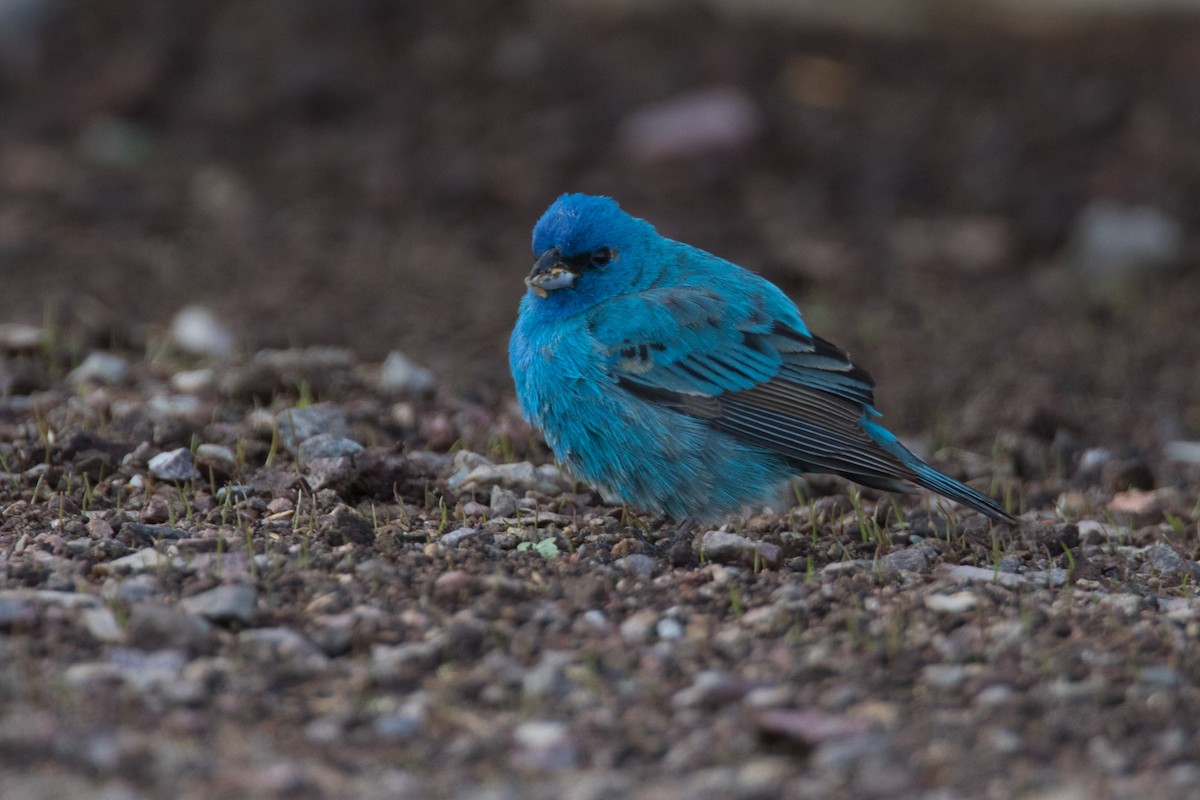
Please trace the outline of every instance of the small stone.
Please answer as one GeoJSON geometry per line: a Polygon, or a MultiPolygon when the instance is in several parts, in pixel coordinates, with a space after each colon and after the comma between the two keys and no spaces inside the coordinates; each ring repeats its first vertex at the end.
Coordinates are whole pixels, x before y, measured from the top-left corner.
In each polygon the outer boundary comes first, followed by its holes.
{"type": "Polygon", "coordinates": [[[142,523],[128,522],[121,526],[122,537],[127,541],[132,539],[150,543],[166,540],[176,540],[188,538],[189,534],[185,530],[163,525],[151,525],[142,523]]]}
{"type": "Polygon", "coordinates": [[[438,538],[438,545],[445,547],[456,547],[466,541],[490,534],[486,531],[474,528],[464,527],[447,533],[438,538]]]}
{"type": "Polygon", "coordinates": [[[489,503],[491,515],[496,518],[511,517],[516,510],[517,506],[517,498],[514,493],[497,485],[492,487],[489,503]]]}
{"type": "Polygon", "coordinates": [[[498,485],[504,488],[523,491],[533,489],[549,496],[557,496],[567,489],[569,484],[558,470],[551,465],[549,470],[536,468],[530,461],[497,465],[488,463],[478,465],[468,470],[462,468],[448,479],[447,483],[451,489],[471,490],[498,485]]]}
{"type": "Polygon", "coordinates": [[[209,308],[197,305],[192,305],[181,309],[172,320],[169,335],[171,342],[180,349],[191,354],[225,360],[232,356],[234,348],[234,336],[209,308]]]}
{"type": "Polygon", "coordinates": [[[1187,574],[1200,578],[1200,570],[1195,563],[1185,559],[1173,548],[1169,544],[1157,543],[1146,547],[1146,560],[1152,571],[1164,576],[1175,577],[1187,574]]]}
{"type": "Polygon", "coordinates": [[[239,635],[239,644],[248,660],[261,664],[263,668],[293,680],[306,679],[321,673],[328,667],[328,657],[304,636],[296,631],[286,627],[270,627],[242,631],[239,635]]]}
{"type": "Polygon", "coordinates": [[[995,582],[1006,587],[1013,588],[1024,586],[1032,581],[1032,577],[1005,572],[997,569],[990,569],[962,564],[941,564],[934,571],[935,577],[946,580],[966,583],[995,582]]]}
{"type": "Polygon", "coordinates": [[[1134,279],[1178,262],[1183,255],[1186,241],[1182,224],[1161,210],[1151,206],[1127,205],[1109,201],[1097,200],[1085,207],[1076,221],[1070,248],[1073,266],[1086,282],[1086,287],[1094,296],[1113,297],[1134,279]]]}
{"type": "Polygon", "coordinates": [[[97,567],[110,574],[120,574],[124,572],[135,572],[154,571],[170,566],[170,558],[153,548],[146,548],[103,564],[98,564],[97,567]]]}
{"type": "Polygon", "coordinates": [[[660,619],[656,625],[655,630],[656,634],[660,640],[664,641],[675,640],[682,638],[684,634],[684,629],[678,620],[673,617],[668,616],[660,619]]]}
{"type": "Polygon", "coordinates": [[[571,691],[571,684],[566,675],[566,671],[572,660],[570,653],[556,651],[546,651],[535,666],[524,673],[522,680],[522,692],[525,697],[537,699],[565,697],[571,691]]]}
{"type": "Polygon", "coordinates": [[[88,633],[98,642],[109,643],[122,642],[125,638],[125,633],[120,627],[112,610],[105,606],[85,609],[82,613],[81,620],[88,633]]]}
{"type": "Polygon", "coordinates": [[[734,151],[745,147],[758,136],[763,127],[761,111],[748,95],[733,88],[715,88],[680,95],[634,112],[622,122],[617,134],[622,146],[637,160],[648,161],[695,156],[717,151],[734,151]]]}
{"type": "Polygon", "coordinates": [[[636,613],[627,618],[619,625],[620,636],[627,641],[646,641],[657,622],[657,613],[650,610],[644,610],[636,613]]]}
{"type": "Polygon", "coordinates": [[[257,600],[257,592],[252,586],[241,584],[225,584],[183,599],[180,605],[190,614],[202,617],[216,623],[239,622],[247,625],[254,620],[257,600]]]}
{"type": "Polygon", "coordinates": [[[115,385],[123,382],[128,374],[129,367],[125,359],[110,353],[96,351],[89,354],[81,364],[69,373],[67,377],[68,382],[75,384],[92,382],[107,385],[115,385]]]}
{"type": "Polygon", "coordinates": [[[183,482],[191,480],[195,477],[195,460],[190,448],[179,448],[174,450],[161,453],[151,458],[147,465],[150,473],[153,477],[159,480],[174,482],[183,482]]]}
{"type": "Polygon", "coordinates": [[[37,610],[33,603],[25,596],[7,593],[0,596],[0,631],[9,632],[31,627],[37,621],[37,610]]]}
{"type": "Polygon", "coordinates": [[[564,723],[556,721],[530,721],[519,724],[513,731],[515,750],[512,757],[515,768],[539,771],[552,771],[576,768],[579,761],[577,747],[571,739],[569,727],[564,723]]]}
{"type": "Polygon", "coordinates": [[[962,614],[976,607],[979,601],[977,596],[971,592],[964,591],[951,594],[937,594],[927,595],[924,599],[925,606],[932,611],[950,614],[962,614]]]}
{"type": "Polygon", "coordinates": [[[615,565],[636,576],[648,579],[652,577],[656,566],[656,562],[652,557],[642,554],[635,553],[617,560],[615,565]]]}
{"type": "Polygon", "coordinates": [[[897,574],[906,573],[927,574],[930,570],[928,549],[920,546],[912,546],[891,550],[879,560],[885,574],[897,574]]]}
{"type": "Polygon", "coordinates": [[[278,414],[275,422],[281,442],[288,451],[295,455],[301,443],[317,435],[326,434],[342,438],[348,438],[349,429],[345,410],[333,404],[321,403],[303,408],[286,409],[278,414]]]}
{"type": "Polygon", "coordinates": [[[128,646],[147,651],[177,649],[192,654],[203,652],[208,647],[211,625],[204,617],[193,616],[178,608],[150,603],[137,603],[131,609],[126,632],[128,646]]]}
{"type": "Polygon", "coordinates": [[[346,437],[332,434],[318,434],[307,439],[300,443],[296,450],[296,455],[299,461],[306,463],[319,458],[335,458],[351,456],[363,450],[362,445],[346,437]]]}
{"type": "Polygon", "coordinates": [[[672,699],[672,705],[678,709],[696,708],[713,709],[739,702],[755,687],[751,682],[723,671],[714,669],[708,669],[697,673],[692,685],[677,692],[672,699]]]}
{"type": "Polygon", "coordinates": [[[768,709],[756,713],[755,722],[761,734],[785,739],[810,747],[833,741],[866,737],[870,732],[870,724],[866,721],[851,717],[830,715],[822,712],[785,709],[768,709]]]}
{"type": "Polygon", "coordinates": [[[396,395],[415,395],[430,394],[437,389],[437,381],[431,371],[414,363],[403,354],[397,351],[391,351],[381,365],[378,386],[382,393],[396,395]]]}
{"type": "Polygon", "coordinates": [[[707,531],[695,539],[693,547],[697,550],[701,558],[718,563],[743,563],[757,567],[762,566],[773,568],[780,563],[782,556],[782,548],[771,543],[753,540],[740,535],[721,531],[707,531]]]}
{"type": "Polygon", "coordinates": [[[350,484],[356,474],[352,459],[348,457],[317,457],[304,462],[305,472],[305,482],[312,491],[317,492],[327,489],[337,491],[344,488],[350,484]]]}
{"type": "Polygon", "coordinates": [[[216,390],[216,379],[214,371],[208,367],[199,369],[179,371],[171,376],[170,385],[173,390],[183,394],[194,395],[216,390]]]}
{"type": "Polygon", "coordinates": [[[1184,463],[1200,464],[1200,442],[1192,441],[1173,441],[1167,443],[1163,449],[1163,455],[1165,459],[1184,463]]]}
{"type": "Polygon", "coordinates": [[[218,488],[216,495],[216,499],[219,503],[223,503],[227,502],[236,503],[246,500],[254,495],[254,487],[241,484],[234,484],[218,488]]]}
{"type": "Polygon", "coordinates": [[[374,730],[381,738],[395,740],[410,740],[419,738],[424,730],[428,715],[428,702],[423,693],[418,692],[409,698],[394,712],[383,714],[375,718],[372,724],[374,730]]]}
{"type": "Polygon", "coordinates": [[[434,640],[397,645],[374,644],[371,648],[369,675],[373,681],[384,687],[397,687],[414,686],[440,662],[441,643],[434,640]]]}
{"type": "Polygon", "coordinates": [[[942,691],[949,691],[960,687],[971,677],[971,670],[964,664],[929,664],[922,668],[921,673],[922,682],[935,689],[942,691]]]}
{"type": "Polygon", "coordinates": [[[0,350],[14,352],[31,351],[39,349],[42,345],[44,337],[43,330],[39,327],[21,323],[0,323],[0,350]]]}
{"type": "Polygon", "coordinates": [[[220,478],[228,478],[236,473],[238,466],[235,454],[230,448],[223,445],[208,443],[198,445],[195,453],[196,465],[205,476],[210,469],[220,478]]]}

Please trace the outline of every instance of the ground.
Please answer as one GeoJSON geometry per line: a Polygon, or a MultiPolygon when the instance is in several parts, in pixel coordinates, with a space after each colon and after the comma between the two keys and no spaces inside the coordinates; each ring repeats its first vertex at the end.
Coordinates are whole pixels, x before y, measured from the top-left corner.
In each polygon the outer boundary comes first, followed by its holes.
{"type": "Polygon", "coordinates": [[[688,8],[642,16],[606,3],[140,2],[38,3],[0,39],[0,324],[0,366],[0,797],[270,797],[721,798],[1188,798],[1200,780],[1200,565],[1200,336],[1200,89],[1200,27],[1176,20],[1029,36],[967,26],[914,38],[842,33],[688,8]],[[767,274],[795,298],[813,330],[844,347],[873,375],[888,424],[940,468],[1003,500],[1021,519],[1014,529],[920,495],[887,496],[816,476],[797,482],[792,507],[752,513],[678,541],[675,523],[613,506],[560,470],[514,409],[504,349],[531,256],[528,231],[544,206],[566,189],[608,193],[661,230],[767,274]],[[657,152],[637,122],[681,94],[720,87],[728,138],[657,152]],[[233,334],[229,355],[190,353],[166,334],[175,313],[198,302],[233,334]],[[431,377],[382,362],[395,349],[432,370],[431,377]]]}

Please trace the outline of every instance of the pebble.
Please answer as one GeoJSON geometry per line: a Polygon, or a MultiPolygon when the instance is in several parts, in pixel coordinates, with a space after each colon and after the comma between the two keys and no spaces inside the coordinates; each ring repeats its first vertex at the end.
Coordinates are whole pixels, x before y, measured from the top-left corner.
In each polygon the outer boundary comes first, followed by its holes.
{"type": "Polygon", "coordinates": [[[510,490],[535,490],[549,496],[557,496],[567,489],[569,485],[560,471],[551,464],[536,468],[530,461],[501,464],[484,463],[467,470],[461,469],[446,480],[451,489],[462,490],[470,490],[497,485],[510,490]]]}
{"type": "Polygon", "coordinates": [[[930,570],[930,561],[928,548],[919,546],[912,546],[891,550],[879,560],[885,574],[895,574],[906,573],[927,574],[930,570]]]}
{"type": "Polygon", "coordinates": [[[1090,292],[1098,296],[1113,296],[1125,286],[1131,278],[1177,263],[1183,255],[1186,242],[1182,223],[1154,206],[1125,204],[1097,199],[1085,207],[1075,222],[1070,249],[1072,265],[1085,281],[1090,292]]]}
{"type": "Polygon", "coordinates": [[[159,480],[174,482],[183,482],[191,480],[196,476],[194,455],[189,448],[179,448],[174,450],[161,453],[150,459],[147,465],[149,471],[152,476],[159,480]]]}
{"type": "Polygon", "coordinates": [[[399,351],[392,351],[386,357],[380,368],[378,387],[381,393],[395,395],[420,395],[433,393],[437,387],[437,382],[431,370],[416,364],[399,351]]]}
{"type": "Polygon", "coordinates": [[[514,751],[512,757],[513,764],[516,768],[538,771],[551,771],[571,769],[577,766],[579,760],[577,747],[571,738],[569,727],[563,722],[538,720],[525,722],[516,726],[513,731],[514,751]]]}
{"type": "Polygon", "coordinates": [[[383,714],[375,718],[372,724],[375,733],[385,739],[396,740],[410,740],[419,738],[424,731],[428,716],[428,701],[424,693],[418,692],[408,698],[396,711],[383,714]]]}
{"type": "Polygon", "coordinates": [[[349,431],[345,409],[332,404],[322,403],[302,408],[285,409],[278,414],[275,422],[281,442],[288,451],[295,455],[302,442],[320,434],[326,434],[347,439],[349,431]]]}
{"type": "Polygon", "coordinates": [[[128,555],[97,565],[101,572],[106,572],[110,574],[118,574],[124,572],[133,572],[154,571],[171,566],[171,559],[154,548],[144,548],[128,555]]]}
{"type": "Polygon", "coordinates": [[[201,305],[191,305],[180,310],[173,319],[169,331],[169,338],[176,347],[188,353],[223,360],[229,359],[233,354],[235,342],[233,335],[211,310],[201,305]]]}
{"type": "Polygon", "coordinates": [[[742,678],[717,669],[706,669],[697,673],[691,685],[675,693],[672,699],[672,705],[678,709],[697,708],[714,709],[741,701],[754,687],[753,683],[742,678]]]}
{"type": "Polygon", "coordinates": [[[927,595],[924,599],[925,606],[932,611],[950,614],[959,614],[964,613],[976,607],[979,601],[978,597],[971,592],[963,591],[951,594],[935,594],[927,595]]]}
{"type": "Polygon", "coordinates": [[[1187,574],[1196,577],[1200,577],[1200,570],[1195,563],[1184,559],[1172,546],[1162,543],[1157,543],[1148,546],[1145,550],[1147,563],[1153,571],[1165,576],[1176,577],[1187,574]]]}
{"type": "Polygon", "coordinates": [[[477,538],[486,535],[491,535],[487,531],[480,529],[465,527],[448,532],[438,539],[438,545],[445,547],[456,547],[468,540],[477,538]]]}
{"type": "Polygon", "coordinates": [[[729,151],[742,149],[751,143],[763,129],[762,113],[750,96],[736,89],[721,87],[682,94],[636,111],[621,123],[618,134],[621,146],[637,160],[648,161],[695,156],[716,151],[729,151]]]}
{"type": "Polygon", "coordinates": [[[655,627],[656,634],[660,640],[676,640],[682,638],[684,634],[684,629],[678,620],[673,617],[667,616],[659,620],[655,627]]]}
{"type": "Polygon", "coordinates": [[[751,539],[737,534],[720,531],[707,531],[694,540],[694,547],[703,559],[720,563],[743,563],[755,566],[761,565],[770,568],[778,566],[782,558],[782,550],[778,545],[751,539]]]}
{"type": "Polygon", "coordinates": [[[492,517],[497,518],[502,518],[511,516],[517,509],[517,498],[514,493],[498,485],[492,487],[489,503],[490,512],[492,517]]]}
{"type": "Polygon", "coordinates": [[[208,367],[199,369],[178,371],[170,377],[170,385],[173,390],[183,394],[193,395],[213,391],[216,387],[216,379],[214,371],[208,367]]]}
{"type": "Polygon", "coordinates": [[[627,641],[643,641],[648,639],[657,621],[657,613],[650,610],[644,610],[635,613],[620,623],[619,630],[621,637],[627,641]]]}
{"type": "Polygon", "coordinates": [[[934,689],[945,691],[953,690],[965,684],[972,674],[972,670],[967,665],[959,664],[928,664],[921,669],[921,681],[934,689]]]}
{"type": "Polygon", "coordinates": [[[71,371],[67,377],[68,383],[75,384],[92,382],[107,385],[115,385],[124,381],[128,374],[129,368],[128,362],[119,356],[106,352],[96,351],[89,354],[81,364],[71,371]]]}
{"type": "Polygon", "coordinates": [[[235,503],[246,500],[254,495],[254,490],[251,486],[240,484],[233,484],[218,488],[216,495],[216,499],[220,503],[230,502],[235,503]]]}
{"type": "Polygon", "coordinates": [[[42,346],[44,335],[42,328],[32,325],[8,322],[9,323],[0,323],[0,349],[11,352],[30,351],[37,350],[42,346]]]}
{"type": "Polygon", "coordinates": [[[527,698],[537,699],[565,697],[570,691],[572,686],[565,673],[573,658],[570,653],[550,650],[544,653],[536,665],[522,676],[522,694],[527,698]]]}
{"type": "Polygon", "coordinates": [[[195,453],[196,463],[200,467],[213,469],[219,475],[228,476],[234,474],[237,470],[238,466],[236,457],[232,449],[226,446],[212,443],[205,443],[198,446],[195,453]]]}
{"type": "Polygon", "coordinates": [[[181,529],[163,525],[154,525],[132,522],[128,522],[121,526],[121,534],[151,543],[166,540],[176,540],[188,538],[189,533],[181,529]]]}
{"type": "Polygon", "coordinates": [[[952,581],[959,581],[967,583],[994,582],[1007,587],[1013,588],[1025,586],[1033,580],[1034,573],[1024,576],[998,570],[962,564],[941,564],[934,571],[935,577],[952,581]]]}
{"type": "Polygon", "coordinates": [[[216,623],[237,622],[248,624],[253,621],[257,602],[257,591],[251,586],[243,584],[225,584],[181,600],[181,607],[190,614],[202,617],[216,623]]]}
{"type": "Polygon", "coordinates": [[[176,649],[192,654],[200,653],[207,649],[212,628],[207,619],[189,614],[177,607],[142,602],[134,604],[131,609],[125,633],[127,644],[132,647],[148,651],[176,649]]]}
{"type": "Polygon", "coordinates": [[[85,629],[96,641],[104,643],[114,643],[124,641],[125,633],[118,623],[112,610],[106,606],[85,608],[81,616],[81,621],[85,629]]]}
{"type": "Polygon", "coordinates": [[[615,561],[615,565],[638,577],[645,578],[652,578],[656,566],[656,562],[652,557],[642,554],[631,554],[615,561]]]}
{"type": "Polygon", "coordinates": [[[1170,441],[1163,447],[1163,455],[1165,459],[1184,463],[1200,464],[1200,442],[1194,441],[1170,441]]]}
{"type": "Polygon", "coordinates": [[[306,464],[316,459],[330,459],[351,456],[364,449],[362,445],[346,437],[328,433],[323,433],[308,438],[301,442],[296,449],[295,453],[299,461],[306,464]]]}
{"type": "Polygon", "coordinates": [[[300,633],[290,628],[280,626],[254,629],[242,631],[238,637],[241,650],[248,660],[261,664],[263,668],[291,680],[308,679],[323,672],[328,666],[329,659],[324,653],[300,633]]]}
{"type": "Polygon", "coordinates": [[[385,687],[415,684],[439,663],[442,643],[436,639],[418,642],[395,645],[375,644],[371,646],[369,673],[372,680],[378,684],[385,687]]]}

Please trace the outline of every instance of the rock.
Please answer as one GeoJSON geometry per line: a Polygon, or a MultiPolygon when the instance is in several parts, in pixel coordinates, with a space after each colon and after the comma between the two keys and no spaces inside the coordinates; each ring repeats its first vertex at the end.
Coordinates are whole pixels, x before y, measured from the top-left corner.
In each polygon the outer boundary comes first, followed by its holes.
{"type": "Polygon", "coordinates": [[[161,453],[150,459],[147,466],[150,473],[155,479],[172,482],[186,482],[196,477],[194,454],[187,448],[179,448],[174,450],[161,453]]]}
{"type": "Polygon", "coordinates": [[[1156,207],[1128,205],[1098,199],[1085,207],[1076,221],[1071,237],[1070,254],[1072,265],[1083,278],[1090,293],[1100,297],[1112,297],[1136,277],[1177,263],[1184,255],[1185,239],[1183,227],[1179,221],[1156,207]]]}
{"type": "Polygon", "coordinates": [[[70,372],[67,379],[70,384],[97,383],[105,385],[115,385],[124,381],[129,371],[128,363],[122,358],[110,353],[96,351],[89,354],[80,365],[70,372]]]}
{"type": "Polygon", "coordinates": [[[648,579],[652,577],[656,566],[656,562],[652,557],[642,554],[634,553],[618,560],[615,565],[636,576],[648,579]]]}
{"type": "Polygon", "coordinates": [[[573,659],[569,653],[551,650],[544,653],[538,663],[531,669],[525,672],[522,678],[522,694],[527,698],[538,699],[566,697],[572,687],[566,675],[566,670],[573,659]]]}
{"type": "Polygon", "coordinates": [[[151,525],[142,523],[128,522],[121,526],[121,537],[152,543],[164,540],[177,540],[190,537],[188,532],[173,527],[162,525],[151,525]]]}
{"type": "Polygon", "coordinates": [[[109,169],[131,172],[140,169],[149,157],[155,145],[154,138],[147,128],[134,122],[100,114],[85,126],[78,137],[77,148],[80,159],[88,164],[109,169]]]}
{"type": "Polygon", "coordinates": [[[447,533],[438,538],[438,545],[449,548],[456,547],[468,540],[478,538],[486,535],[491,536],[488,532],[480,529],[465,527],[447,533]]]}
{"type": "Polygon", "coordinates": [[[921,546],[912,546],[891,550],[879,560],[884,574],[895,574],[906,573],[927,574],[930,570],[928,549],[921,546]]]}
{"type": "Polygon", "coordinates": [[[785,709],[768,709],[757,713],[754,720],[760,734],[772,738],[781,738],[810,747],[836,740],[865,737],[870,733],[870,723],[857,718],[830,715],[822,712],[785,709]]]}
{"type": "Polygon", "coordinates": [[[1148,546],[1145,550],[1146,561],[1152,571],[1168,577],[1178,577],[1184,575],[1189,575],[1193,577],[1200,577],[1200,570],[1195,563],[1184,559],[1172,546],[1162,543],[1157,543],[1148,546]]]}
{"type": "Polygon", "coordinates": [[[227,479],[235,474],[238,469],[237,459],[234,453],[230,448],[223,445],[208,443],[198,445],[195,454],[195,462],[202,475],[207,475],[210,469],[218,480],[227,479]]]}
{"type": "Polygon", "coordinates": [[[111,609],[105,606],[84,609],[82,613],[81,621],[85,629],[96,641],[104,643],[114,643],[123,641],[126,635],[118,623],[111,609]]]}
{"type": "Polygon", "coordinates": [[[133,572],[154,571],[171,566],[171,559],[153,548],[145,548],[138,551],[102,564],[97,565],[101,572],[112,574],[120,574],[124,572],[133,572]]]}
{"type": "Polygon", "coordinates": [[[395,395],[420,395],[433,393],[437,387],[436,379],[431,371],[414,363],[399,351],[393,351],[388,354],[380,368],[378,387],[381,393],[395,395]]]}
{"type": "Polygon", "coordinates": [[[698,672],[691,685],[677,692],[672,699],[672,705],[678,709],[700,708],[705,709],[715,709],[741,701],[756,685],[742,678],[717,669],[708,669],[698,672]]]}
{"type": "Polygon", "coordinates": [[[517,498],[514,493],[495,484],[492,488],[489,503],[490,513],[493,518],[499,518],[510,517],[517,509],[517,498]]]}
{"type": "Polygon", "coordinates": [[[10,323],[0,323],[0,350],[12,352],[34,351],[41,347],[44,339],[44,332],[40,327],[19,323],[10,323]]]}
{"type": "Polygon", "coordinates": [[[18,631],[32,627],[37,621],[37,608],[28,597],[21,594],[7,592],[0,595],[0,631],[9,632],[18,631]]]}
{"type": "Polygon", "coordinates": [[[237,636],[242,650],[248,660],[261,664],[262,668],[292,680],[300,680],[310,678],[324,671],[328,666],[328,657],[304,636],[296,631],[286,627],[270,627],[243,631],[237,636]]]}
{"type": "Polygon", "coordinates": [[[322,403],[302,408],[286,409],[278,414],[275,421],[280,439],[285,449],[295,455],[303,442],[317,435],[324,434],[347,439],[349,431],[345,410],[333,404],[322,403]]]}
{"type": "Polygon", "coordinates": [[[642,610],[626,618],[619,626],[620,635],[624,640],[634,642],[647,640],[657,622],[658,616],[657,612],[650,610],[642,610]]]}
{"type": "Polygon", "coordinates": [[[923,683],[939,691],[949,691],[964,685],[971,676],[972,670],[965,664],[928,664],[921,669],[921,679],[923,683]]]}
{"type": "Polygon", "coordinates": [[[1007,587],[1014,588],[1027,585],[1033,577],[1014,574],[995,569],[990,569],[962,564],[953,565],[947,564],[941,564],[934,571],[935,577],[951,581],[958,581],[966,583],[989,582],[994,582],[1007,587]]]}
{"type": "Polygon", "coordinates": [[[416,685],[423,677],[434,669],[440,661],[441,643],[436,641],[424,641],[420,642],[397,645],[374,644],[371,648],[369,675],[374,682],[384,687],[397,688],[416,685]]]}
{"type": "Polygon", "coordinates": [[[219,503],[231,502],[237,503],[245,500],[253,496],[255,492],[254,487],[241,484],[234,484],[217,488],[216,499],[219,503]]]}
{"type": "Polygon", "coordinates": [[[771,543],[753,540],[740,535],[721,531],[708,531],[695,538],[693,546],[701,558],[718,563],[743,563],[753,566],[777,567],[782,559],[782,548],[771,543]]]}
{"type": "Polygon", "coordinates": [[[519,724],[513,731],[514,751],[512,758],[513,766],[519,769],[539,771],[552,771],[572,769],[578,765],[579,759],[577,747],[570,735],[570,729],[565,723],[554,721],[530,721],[519,724]]]}
{"type": "Polygon", "coordinates": [[[172,321],[169,332],[170,342],[187,353],[222,360],[228,360],[233,354],[235,344],[233,335],[209,308],[197,305],[191,305],[180,310],[172,321]]]}
{"type": "Polygon", "coordinates": [[[683,637],[684,633],[683,627],[677,619],[669,616],[665,616],[658,621],[655,627],[655,632],[660,641],[664,641],[677,640],[683,637]]]}
{"type": "Polygon", "coordinates": [[[736,89],[722,87],[683,94],[636,111],[622,122],[617,135],[622,148],[638,161],[646,161],[691,157],[718,151],[736,151],[744,148],[759,136],[764,126],[761,111],[748,95],[736,89]]]}
{"type": "Polygon", "coordinates": [[[523,491],[532,489],[549,496],[557,496],[568,488],[570,483],[554,465],[546,465],[540,468],[534,466],[530,461],[495,465],[488,462],[469,468],[462,466],[446,481],[451,489],[468,491],[480,488],[499,485],[504,488],[523,491]]]}
{"type": "Polygon", "coordinates": [[[128,646],[147,651],[175,649],[194,655],[207,650],[212,627],[206,618],[189,614],[178,608],[150,603],[136,603],[131,609],[125,633],[128,646]]]}
{"type": "Polygon", "coordinates": [[[359,545],[367,545],[373,543],[375,539],[375,530],[372,522],[356,511],[346,506],[340,506],[321,522],[319,529],[320,538],[337,546],[347,543],[359,545]]]}
{"type": "Polygon", "coordinates": [[[372,726],[376,734],[385,739],[398,740],[419,739],[425,728],[428,716],[428,700],[423,692],[416,692],[406,700],[396,711],[382,714],[373,721],[372,726]]]}
{"type": "Polygon", "coordinates": [[[241,584],[225,584],[183,599],[180,606],[190,614],[202,617],[217,623],[237,622],[248,625],[254,619],[257,601],[257,593],[253,586],[241,584]]]}
{"type": "Polygon", "coordinates": [[[362,445],[346,437],[327,433],[323,433],[305,439],[296,449],[296,455],[299,461],[306,464],[316,459],[330,459],[351,456],[364,449],[362,445]]]}
{"type": "Polygon", "coordinates": [[[216,386],[216,377],[214,371],[208,367],[194,370],[185,370],[177,372],[170,378],[170,385],[173,390],[180,393],[190,395],[199,394],[215,390],[216,386]]]}
{"type": "Polygon", "coordinates": [[[962,614],[975,608],[979,601],[977,596],[970,592],[964,591],[951,594],[937,594],[927,595],[924,599],[925,606],[932,611],[950,614],[962,614]]]}
{"type": "Polygon", "coordinates": [[[1173,441],[1167,443],[1163,449],[1163,455],[1165,459],[1184,463],[1200,464],[1200,442],[1190,441],[1173,441]]]}

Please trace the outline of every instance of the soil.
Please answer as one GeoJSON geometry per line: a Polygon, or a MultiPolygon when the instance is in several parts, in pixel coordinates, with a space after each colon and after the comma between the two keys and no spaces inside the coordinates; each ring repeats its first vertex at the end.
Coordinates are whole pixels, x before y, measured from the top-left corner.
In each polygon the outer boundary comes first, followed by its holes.
{"type": "Polygon", "coordinates": [[[1200,268],[1200,26],[1177,20],[1021,38],[970,25],[910,39],[816,30],[684,5],[659,14],[586,3],[421,2],[88,2],[44,2],[0,46],[0,322],[34,326],[0,334],[0,797],[9,798],[275,797],[698,798],[1192,798],[1200,784],[1200,456],[1200,268]],[[796,299],[812,329],[845,348],[873,375],[888,425],[940,468],[1002,499],[1021,517],[1015,530],[920,495],[884,496],[816,475],[796,483],[797,503],[679,539],[674,523],[610,505],[560,471],[514,409],[504,349],[531,259],[527,235],[542,208],[567,189],[609,194],[663,231],[769,275],[796,299]],[[646,158],[628,136],[630,118],[681,93],[731,87],[759,114],[758,135],[698,152],[646,158]],[[1181,233],[1170,258],[1128,259],[1117,273],[1097,273],[1083,218],[1098,207],[1153,210],[1181,233]],[[165,334],[175,313],[194,302],[212,309],[238,342],[228,360],[185,353],[165,334]],[[437,388],[389,380],[380,364],[393,349],[434,370],[437,388]]]}

